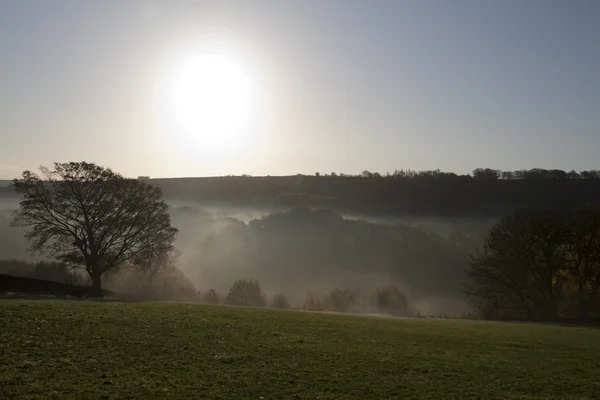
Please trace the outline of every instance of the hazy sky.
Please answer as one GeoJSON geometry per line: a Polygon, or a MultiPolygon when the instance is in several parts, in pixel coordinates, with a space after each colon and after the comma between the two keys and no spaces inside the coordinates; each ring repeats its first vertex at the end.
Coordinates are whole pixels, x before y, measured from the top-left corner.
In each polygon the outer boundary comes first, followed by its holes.
{"type": "MultiPolygon", "coordinates": [[[[0,0],[0,178],[12,178],[23,169],[58,161],[82,160],[100,163],[130,176],[195,176],[237,174],[270,175],[323,172],[392,171],[399,168],[436,169],[466,173],[477,167],[514,168],[600,169],[600,0],[443,0],[345,1],[309,0],[236,1],[0,0]],[[212,129],[191,133],[174,123],[167,96],[181,65],[208,50],[231,57],[252,84],[252,102],[237,145],[214,155],[212,129]]],[[[219,92],[226,103],[235,101],[236,89],[226,85],[219,92]]],[[[232,110],[230,120],[243,119],[232,110]]]]}

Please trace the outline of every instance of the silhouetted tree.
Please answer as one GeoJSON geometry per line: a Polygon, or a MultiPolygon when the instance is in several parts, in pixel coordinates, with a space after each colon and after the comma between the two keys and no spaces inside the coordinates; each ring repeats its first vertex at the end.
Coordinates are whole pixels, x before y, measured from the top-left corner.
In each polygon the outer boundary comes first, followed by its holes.
{"type": "Polygon", "coordinates": [[[29,171],[24,171],[20,180],[14,180],[14,189],[23,197],[11,225],[24,228],[32,250],[46,254],[69,266],[83,268],[89,275],[97,294],[101,295],[101,278],[105,272],[148,253],[160,253],[171,249],[177,230],[171,226],[167,203],[161,200],[162,190],[137,179],[127,179],[107,168],[84,162],[54,163],[54,169],[40,167],[41,176],[29,171]]]}
{"type": "Polygon", "coordinates": [[[600,210],[588,207],[584,207],[569,215],[564,228],[566,237],[565,245],[566,249],[566,258],[563,269],[558,279],[566,299],[576,310],[566,310],[571,315],[578,315],[582,319],[587,319],[594,310],[600,311],[598,300],[598,292],[600,288],[600,210]]]}
{"type": "Polygon", "coordinates": [[[399,291],[396,286],[382,288],[376,292],[375,298],[376,306],[379,311],[395,316],[408,316],[408,303],[405,295],[399,291]]]}
{"type": "Polygon", "coordinates": [[[501,175],[501,171],[488,168],[482,169],[483,168],[478,168],[473,171],[473,178],[478,179],[487,179],[494,180],[498,179],[501,175]]]}
{"type": "Polygon", "coordinates": [[[240,306],[265,307],[267,302],[265,297],[258,282],[252,279],[250,280],[236,280],[231,287],[225,299],[226,304],[240,306]]]}
{"type": "Polygon", "coordinates": [[[598,291],[600,286],[600,209],[584,208],[575,211],[555,209],[549,210],[519,210],[504,218],[491,229],[482,252],[474,258],[470,274],[472,281],[469,292],[484,315],[490,318],[516,318],[554,320],[558,318],[580,318],[599,317],[598,291]]]}
{"type": "Polygon", "coordinates": [[[275,294],[272,299],[271,302],[271,307],[275,308],[284,309],[289,309],[290,305],[286,297],[282,294],[275,294]]]}
{"type": "Polygon", "coordinates": [[[554,281],[557,273],[563,265],[565,254],[563,245],[565,241],[562,216],[556,212],[546,211],[520,210],[504,218],[491,229],[482,252],[474,258],[470,275],[474,283],[470,293],[477,301],[484,314],[492,315],[495,310],[512,309],[528,319],[544,319],[553,320],[558,317],[558,308],[559,292],[554,281]]]}

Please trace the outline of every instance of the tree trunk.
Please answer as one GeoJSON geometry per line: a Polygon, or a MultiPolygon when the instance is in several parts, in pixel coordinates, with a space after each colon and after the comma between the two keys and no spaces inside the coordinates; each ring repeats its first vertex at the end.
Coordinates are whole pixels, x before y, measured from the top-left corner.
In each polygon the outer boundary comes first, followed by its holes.
{"type": "Polygon", "coordinates": [[[90,276],[92,280],[92,293],[94,297],[99,297],[99,298],[103,297],[102,287],[101,280],[101,274],[99,270],[99,268],[93,268],[91,273],[90,276]]]}
{"type": "Polygon", "coordinates": [[[581,313],[580,318],[584,320],[587,320],[588,316],[588,305],[585,298],[585,290],[584,283],[580,280],[578,283],[578,298],[579,302],[580,312],[581,313]]]}

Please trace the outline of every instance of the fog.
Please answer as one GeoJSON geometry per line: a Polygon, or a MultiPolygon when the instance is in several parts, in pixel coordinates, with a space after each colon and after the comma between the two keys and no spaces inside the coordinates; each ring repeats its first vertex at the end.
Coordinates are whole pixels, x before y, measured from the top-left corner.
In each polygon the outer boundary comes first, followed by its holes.
{"type": "MultiPolygon", "coordinates": [[[[494,220],[488,219],[413,218],[388,218],[341,214],[331,211],[296,208],[258,209],[192,202],[169,201],[173,225],[180,230],[175,244],[179,254],[178,267],[200,293],[213,289],[225,296],[232,282],[238,279],[256,279],[267,297],[280,293],[287,297],[292,307],[301,307],[308,295],[322,296],[335,288],[351,290],[359,303],[367,304],[378,289],[390,285],[398,287],[407,297],[410,307],[415,313],[437,316],[441,315],[454,316],[470,310],[463,293],[463,287],[469,262],[469,255],[481,245],[484,233],[494,220]]],[[[20,229],[9,228],[10,211],[18,205],[17,199],[0,199],[0,259],[19,259],[33,261],[43,258],[27,253],[27,244],[20,229]]]]}
{"type": "Polygon", "coordinates": [[[322,295],[335,288],[348,289],[356,295],[359,302],[367,303],[375,291],[384,286],[395,285],[405,294],[414,310],[425,315],[454,315],[470,311],[462,289],[470,254],[480,246],[487,228],[493,223],[493,219],[373,218],[357,215],[344,215],[332,211],[297,209],[260,210],[248,208],[244,209],[194,203],[173,203],[172,222],[180,231],[177,241],[177,247],[181,253],[180,268],[201,293],[213,288],[224,295],[235,279],[257,279],[268,297],[278,293],[286,294],[292,306],[301,306],[307,295],[322,295]]]}

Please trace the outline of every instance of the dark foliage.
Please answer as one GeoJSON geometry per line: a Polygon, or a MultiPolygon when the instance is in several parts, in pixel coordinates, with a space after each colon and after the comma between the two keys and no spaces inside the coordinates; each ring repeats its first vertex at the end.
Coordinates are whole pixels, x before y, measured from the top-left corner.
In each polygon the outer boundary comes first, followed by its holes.
{"type": "Polygon", "coordinates": [[[236,280],[231,287],[225,299],[225,303],[229,305],[243,306],[264,307],[267,305],[266,299],[258,282],[254,280],[236,280]]]}
{"type": "Polygon", "coordinates": [[[35,263],[18,260],[0,260],[0,274],[5,274],[15,276],[48,281],[71,284],[79,284],[83,283],[82,276],[69,270],[65,265],[55,262],[40,261],[35,263]]]}
{"type": "Polygon", "coordinates": [[[276,206],[299,206],[332,208],[341,211],[375,215],[418,216],[502,216],[519,207],[546,207],[561,204],[569,205],[600,204],[600,173],[596,171],[568,172],[557,170],[533,169],[529,170],[507,171],[479,168],[470,175],[459,175],[438,171],[420,171],[400,170],[384,176],[367,171],[358,176],[323,174],[311,176],[262,177],[234,176],[215,178],[157,179],[151,181],[163,189],[167,198],[208,202],[226,202],[239,205],[271,207],[276,206]]]}
{"type": "Polygon", "coordinates": [[[85,162],[54,163],[54,170],[41,166],[41,177],[30,171],[24,171],[22,179],[14,181],[14,188],[21,196],[20,206],[15,215],[13,226],[25,228],[27,238],[33,251],[46,254],[70,266],[84,269],[89,275],[95,288],[101,293],[101,278],[104,273],[124,263],[135,263],[140,259],[146,259],[156,253],[164,253],[170,251],[177,230],[171,227],[167,204],[161,200],[162,194],[160,189],[136,179],[127,179],[109,169],[85,162]]]}
{"type": "Polygon", "coordinates": [[[271,307],[276,308],[283,309],[287,309],[291,308],[290,304],[285,295],[281,294],[275,294],[272,298],[270,305],[271,307]]]}
{"type": "MultiPolygon", "coordinates": [[[[186,270],[191,279],[220,289],[228,286],[233,277],[247,276],[258,280],[265,289],[284,294],[296,304],[303,304],[306,292],[324,295],[333,287],[352,290],[363,307],[370,303],[371,297],[376,290],[389,282],[401,282],[408,297],[465,298],[462,292],[471,253],[481,244],[486,225],[480,222],[448,224],[444,233],[439,226],[421,228],[402,224],[378,224],[360,220],[345,219],[337,212],[297,208],[281,213],[273,213],[245,224],[238,220],[213,216],[186,208],[176,208],[173,213],[173,222],[182,227],[179,244],[187,259],[194,260],[186,270]]],[[[307,308],[322,308],[316,304],[307,308]]]]}
{"type": "Polygon", "coordinates": [[[587,207],[575,210],[556,209],[542,210],[519,210],[504,218],[491,229],[483,250],[474,258],[470,272],[469,293],[485,318],[541,320],[576,319],[584,320],[600,318],[600,300],[598,294],[600,287],[600,209],[587,207]]]}
{"type": "Polygon", "coordinates": [[[399,291],[397,287],[391,286],[393,287],[386,287],[378,290],[375,296],[375,304],[378,311],[395,316],[408,316],[408,303],[405,295],[399,291]]]}
{"type": "Polygon", "coordinates": [[[39,294],[80,297],[116,296],[116,293],[104,289],[100,295],[93,287],[87,286],[78,286],[56,282],[0,274],[0,293],[16,293],[39,294]]]}

